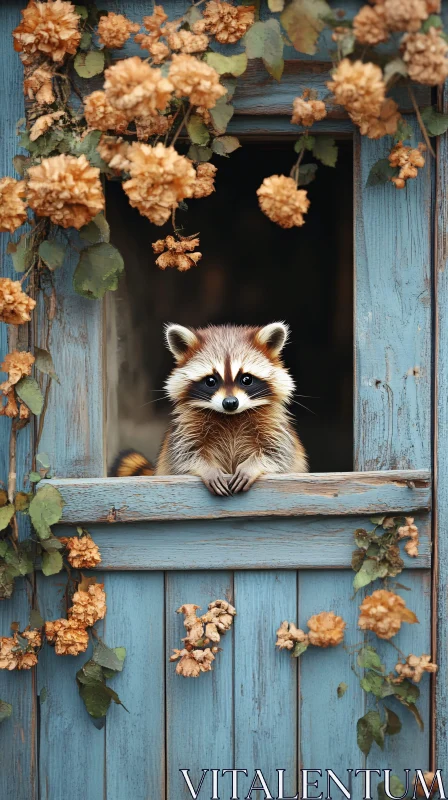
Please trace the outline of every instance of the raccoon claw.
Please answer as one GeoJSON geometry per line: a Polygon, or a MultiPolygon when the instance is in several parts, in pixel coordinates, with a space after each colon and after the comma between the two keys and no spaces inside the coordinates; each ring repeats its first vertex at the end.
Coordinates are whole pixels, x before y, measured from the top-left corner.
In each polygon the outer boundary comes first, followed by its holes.
{"type": "Polygon", "coordinates": [[[225,475],[218,469],[214,469],[209,471],[206,475],[202,476],[202,480],[211,493],[220,496],[229,496],[231,493],[229,489],[225,475]]]}
{"type": "Polygon", "coordinates": [[[231,493],[234,494],[238,493],[242,491],[244,492],[248,491],[257,478],[259,476],[245,469],[244,467],[238,467],[235,473],[231,478],[228,485],[231,493]]]}

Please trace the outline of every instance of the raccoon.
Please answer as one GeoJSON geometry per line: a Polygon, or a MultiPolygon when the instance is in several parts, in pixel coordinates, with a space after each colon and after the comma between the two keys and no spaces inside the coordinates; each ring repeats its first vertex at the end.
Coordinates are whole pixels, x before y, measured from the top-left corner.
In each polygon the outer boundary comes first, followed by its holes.
{"type": "Polygon", "coordinates": [[[116,476],[190,474],[199,476],[213,494],[224,496],[248,490],[263,473],[308,472],[307,457],[301,442],[293,427],[290,412],[286,409],[295,389],[293,380],[282,362],[280,355],[289,335],[289,327],[280,321],[261,327],[235,326],[212,326],[195,330],[175,324],[168,324],[165,331],[166,342],[177,363],[166,382],[165,389],[174,406],[171,425],[166,434],[154,470],[143,455],[132,451],[120,454],[112,471],[116,476]]]}

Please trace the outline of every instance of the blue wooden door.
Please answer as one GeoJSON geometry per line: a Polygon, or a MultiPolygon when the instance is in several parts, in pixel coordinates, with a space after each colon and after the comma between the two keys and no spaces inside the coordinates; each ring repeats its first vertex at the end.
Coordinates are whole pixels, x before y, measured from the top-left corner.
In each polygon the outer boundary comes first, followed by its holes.
{"type": "MultiPolygon", "coordinates": [[[[114,686],[129,711],[114,705],[102,730],[94,728],[78,695],[74,675],[86,658],[57,658],[47,647],[34,674],[0,674],[0,695],[14,704],[14,717],[0,727],[3,761],[0,776],[0,798],[60,800],[124,800],[174,800],[191,797],[181,771],[187,768],[195,787],[206,769],[201,797],[212,797],[212,770],[241,769],[239,797],[247,796],[255,769],[261,769],[274,798],[278,796],[278,770],[285,770],[284,798],[296,794],[300,769],[330,768],[349,785],[348,768],[391,767],[397,775],[406,767],[430,768],[432,724],[429,681],[422,681],[419,708],[426,728],[420,733],[407,709],[400,709],[404,729],[365,759],[357,747],[355,723],[369,708],[345,648],[314,649],[295,661],[275,649],[275,631],[285,618],[303,627],[312,614],[331,609],[347,621],[346,645],[359,643],[358,599],[353,599],[351,561],[354,529],[366,526],[372,513],[408,513],[417,517],[421,538],[421,556],[407,561],[400,591],[420,623],[403,627],[397,644],[406,653],[431,653],[431,555],[432,295],[432,232],[430,221],[433,187],[430,167],[404,192],[392,194],[389,187],[365,188],[370,166],[384,154],[380,143],[360,139],[345,120],[332,113],[316,130],[354,136],[355,198],[355,474],[288,476],[261,480],[245,497],[211,498],[195,478],[105,479],[103,445],[105,397],[103,349],[104,307],[73,294],[69,268],[54,275],[62,306],[53,326],[54,342],[65,341],[64,350],[52,349],[62,384],[51,393],[40,449],[49,453],[66,503],[63,522],[86,524],[97,542],[103,558],[100,575],[109,599],[103,634],[109,645],[127,647],[127,664],[114,686]],[[168,657],[183,635],[182,618],[174,612],[186,601],[203,607],[220,596],[237,606],[236,623],[224,639],[213,672],[191,681],[178,677],[168,657]],[[73,375],[82,376],[83,392],[73,392],[73,375]],[[336,688],[344,681],[349,687],[340,699],[336,688]]],[[[326,71],[317,54],[317,64],[298,73],[292,60],[281,93],[252,70],[235,101],[237,112],[229,130],[242,134],[287,133],[292,98],[310,83],[323,93],[326,71]]],[[[19,63],[11,51],[9,32],[17,22],[22,2],[11,0],[0,8],[1,34],[7,55],[1,77],[3,174],[15,150],[14,126],[22,111],[19,63]]],[[[42,616],[54,620],[62,611],[62,579],[39,579],[37,589],[42,616]]],[[[1,629],[6,636],[12,619],[26,625],[29,607],[25,583],[10,602],[0,605],[1,629]]],[[[130,0],[102,5],[140,19],[148,11],[144,2],[130,0]]],[[[378,648],[389,670],[397,663],[393,647],[380,643],[378,648]]],[[[220,774],[219,797],[231,797],[231,774],[220,774]]],[[[0,418],[2,443],[6,441],[6,421],[0,418]]],[[[438,767],[446,766],[446,754],[441,747],[438,767]]]]}

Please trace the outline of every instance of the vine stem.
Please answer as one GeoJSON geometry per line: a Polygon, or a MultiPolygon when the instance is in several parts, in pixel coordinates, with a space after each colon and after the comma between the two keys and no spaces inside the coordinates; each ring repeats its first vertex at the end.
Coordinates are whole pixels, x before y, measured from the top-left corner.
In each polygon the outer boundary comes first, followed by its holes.
{"type": "Polygon", "coordinates": [[[187,123],[191,114],[192,110],[192,106],[190,105],[185,114],[183,119],[174,136],[172,141],[171,142],[171,146],[175,146],[174,145],[178,138],[184,127],[187,123]]]}
{"type": "Polygon", "coordinates": [[[419,125],[429,151],[434,158],[436,157],[429,138],[428,133],[424,124],[413,90],[411,86],[408,86],[408,90],[417,118],[419,125]]]}
{"type": "MultiPolygon", "coordinates": [[[[16,490],[17,479],[17,475],[16,471],[17,467],[17,428],[16,421],[14,418],[11,422],[11,427],[9,445],[9,461],[8,484],[7,489],[9,502],[14,505],[14,498],[16,490]]],[[[19,538],[17,517],[16,517],[15,513],[11,521],[12,537],[13,541],[17,543],[19,538]]]]}

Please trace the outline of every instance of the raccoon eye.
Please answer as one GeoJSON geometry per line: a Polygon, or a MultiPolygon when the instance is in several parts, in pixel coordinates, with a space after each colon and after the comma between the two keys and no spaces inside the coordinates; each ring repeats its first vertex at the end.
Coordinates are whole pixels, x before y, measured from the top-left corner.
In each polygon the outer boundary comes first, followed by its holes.
{"type": "Polygon", "coordinates": [[[213,387],[215,386],[217,382],[215,377],[211,375],[205,378],[205,382],[208,387],[213,387]]]}
{"type": "Polygon", "coordinates": [[[253,377],[249,374],[243,374],[241,377],[241,382],[244,386],[248,386],[252,384],[253,382],[253,377]]]}

